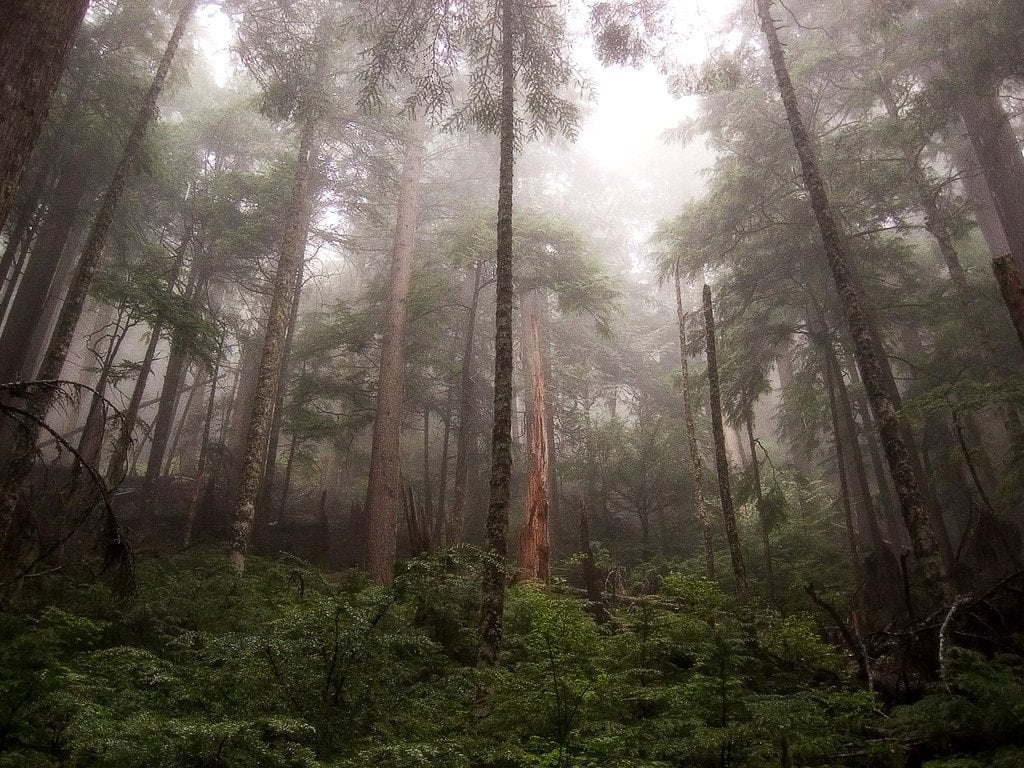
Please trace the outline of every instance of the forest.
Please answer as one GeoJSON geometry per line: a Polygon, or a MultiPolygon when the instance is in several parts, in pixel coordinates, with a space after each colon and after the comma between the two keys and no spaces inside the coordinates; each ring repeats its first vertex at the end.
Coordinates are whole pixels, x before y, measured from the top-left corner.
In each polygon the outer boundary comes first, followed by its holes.
{"type": "Polygon", "coordinates": [[[6,0],[0,4],[0,768],[216,768],[1024,768],[1024,3],[1016,0],[139,0],[6,0]]]}

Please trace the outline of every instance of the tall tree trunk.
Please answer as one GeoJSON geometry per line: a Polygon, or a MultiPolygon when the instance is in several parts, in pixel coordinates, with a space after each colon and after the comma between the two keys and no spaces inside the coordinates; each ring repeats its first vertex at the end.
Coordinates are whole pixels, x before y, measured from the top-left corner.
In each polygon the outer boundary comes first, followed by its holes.
{"type": "Polygon", "coordinates": [[[443,416],[443,426],[441,456],[439,469],[438,496],[436,510],[432,523],[432,540],[434,544],[439,546],[444,544],[444,534],[447,517],[447,499],[448,473],[450,454],[450,444],[452,420],[452,415],[456,390],[454,386],[449,386],[443,416]]]}
{"type": "Polygon", "coordinates": [[[836,382],[834,372],[826,357],[825,348],[829,343],[826,333],[823,329],[818,340],[822,353],[822,374],[828,395],[836,455],[837,472],[840,486],[840,498],[844,514],[844,518],[852,566],[854,572],[857,592],[861,591],[865,584],[864,563],[857,534],[857,529],[849,486],[848,469],[849,464],[847,460],[836,393],[836,382]]]}
{"type": "Polygon", "coordinates": [[[743,600],[748,599],[749,595],[745,565],[743,559],[732,498],[720,393],[720,387],[717,357],[715,326],[710,285],[705,284],[703,288],[703,309],[706,333],[706,345],[710,411],[714,440],[720,500],[724,525],[737,592],[743,600]]]}
{"type": "Polygon", "coordinates": [[[521,303],[523,334],[523,357],[530,388],[530,423],[528,432],[527,463],[527,481],[525,519],[519,533],[519,563],[523,578],[548,583],[550,579],[549,489],[547,412],[545,398],[544,368],[542,359],[539,297],[535,289],[523,296],[521,303]]]}
{"type": "Polygon", "coordinates": [[[431,538],[429,534],[433,527],[433,489],[430,456],[430,407],[425,405],[423,413],[423,487],[422,506],[423,516],[428,524],[427,546],[428,550],[431,538]]]}
{"type": "Polygon", "coordinates": [[[704,496],[703,481],[703,462],[697,440],[689,378],[689,355],[686,328],[687,316],[683,309],[679,271],[678,266],[674,272],[674,279],[681,365],[681,385],[683,397],[683,411],[694,490],[694,497],[696,516],[701,529],[703,542],[706,574],[709,579],[715,579],[715,566],[713,534],[704,496]]]}
{"type": "Polygon", "coordinates": [[[895,389],[893,382],[886,380],[862,301],[854,281],[843,236],[833,215],[810,136],[804,124],[770,8],[772,0],[756,0],[756,6],[801,167],[804,182],[822,239],[825,253],[854,345],[854,351],[876,420],[884,450],[919,567],[924,575],[927,589],[948,599],[955,597],[956,589],[952,573],[946,571],[939,540],[915,472],[910,449],[900,429],[897,408],[890,393],[895,389]]]}
{"type": "Polygon", "coordinates": [[[1020,147],[998,95],[995,83],[981,82],[960,97],[959,111],[989,190],[1017,270],[1024,272],[1024,161],[1020,147]]]}
{"type": "Polygon", "coordinates": [[[0,106],[0,225],[5,223],[24,169],[45,122],[52,98],[65,67],[70,50],[89,5],[89,0],[42,1],[38,0],[8,0],[3,10],[3,23],[0,27],[0,106]]]}
{"type": "Polygon", "coordinates": [[[452,503],[445,519],[445,546],[452,546],[461,540],[464,520],[466,495],[469,477],[469,451],[474,429],[474,389],[473,385],[474,367],[475,330],[482,276],[482,261],[478,261],[475,266],[471,298],[466,321],[460,377],[458,426],[452,503]]]}
{"type": "Polygon", "coordinates": [[[114,326],[113,334],[109,340],[107,349],[103,357],[100,376],[90,399],[90,405],[79,442],[78,449],[81,459],[94,467],[98,465],[102,450],[105,432],[106,412],[106,394],[112,369],[121,346],[131,326],[131,322],[127,318],[119,317],[114,326]],[[123,319],[124,325],[120,324],[123,319]]]}
{"type": "Polygon", "coordinates": [[[392,581],[395,562],[397,522],[402,490],[400,475],[400,438],[404,384],[407,310],[419,213],[419,189],[422,172],[426,125],[425,109],[417,107],[410,126],[400,184],[395,230],[392,248],[388,299],[382,343],[371,451],[370,474],[365,505],[368,526],[366,564],[371,579],[378,584],[388,584],[392,581]]]}
{"type": "MultiPolygon", "coordinates": [[[[179,45],[198,0],[186,0],[148,91],[127,139],[122,156],[112,179],[102,198],[80,258],[76,273],[64,303],[38,377],[43,380],[54,380],[59,377],[90,286],[97,269],[110,227],[131,173],[137,163],[146,134],[157,113],[157,102],[179,45]]],[[[34,461],[33,448],[39,433],[39,427],[34,425],[18,433],[15,447],[0,489],[0,552],[5,548],[21,489],[31,472],[34,461]]],[[[26,409],[33,418],[41,422],[49,411],[56,395],[53,389],[43,389],[33,394],[26,409]]]]}
{"type": "Polygon", "coordinates": [[[197,464],[195,482],[193,493],[186,519],[183,541],[184,546],[189,546],[193,543],[194,531],[194,526],[200,502],[208,490],[208,484],[213,474],[208,469],[212,426],[216,402],[217,386],[222,362],[221,357],[223,353],[224,340],[222,336],[219,342],[213,371],[210,378],[210,388],[200,444],[200,450],[197,464]]]}
{"type": "Polygon", "coordinates": [[[766,567],[766,576],[769,598],[773,604],[777,601],[775,583],[773,561],[770,537],[770,524],[765,507],[760,474],[760,464],[757,454],[757,443],[754,438],[753,425],[754,416],[752,407],[748,409],[746,421],[746,432],[749,446],[756,504],[760,522],[766,567]]]}
{"type": "Polygon", "coordinates": [[[486,529],[486,550],[489,556],[484,573],[478,652],[478,660],[485,665],[496,665],[501,650],[506,576],[508,510],[511,487],[513,336],[513,179],[515,158],[513,0],[500,0],[501,24],[501,95],[499,125],[499,168],[496,270],[494,395],[490,487],[486,529]]]}
{"type": "Polygon", "coordinates": [[[1008,254],[992,259],[992,267],[1002,295],[1022,348],[1024,348],[1024,282],[1013,258],[1008,254]]]}
{"type": "Polygon", "coordinates": [[[35,330],[41,319],[40,308],[44,305],[59,263],[67,245],[86,190],[85,180],[79,174],[69,171],[62,174],[53,193],[50,211],[41,224],[36,243],[28,259],[6,323],[0,336],[0,382],[35,379],[36,371],[27,369],[33,350],[35,330]]]}
{"type": "Polygon", "coordinates": [[[274,404],[272,420],[268,441],[267,460],[264,472],[262,496],[258,515],[267,523],[272,517],[271,510],[273,503],[273,492],[277,466],[276,462],[287,386],[287,374],[298,318],[305,265],[303,260],[299,265],[289,313],[289,319],[276,386],[277,394],[274,404]]]}
{"type": "Polygon", "coordinates": [[[302,127],[294,181],[275,274],[244,452],[242,457],[239,495],[234,509],[229,546],[229,562],[234,572],[240,576],[244,573],[246,553],[253,528],[266,454],[268,433],[289,315],[289,310],[299,266],[303,259],[312,212],[314,188],[313,179],[318,153],[315,142],[315,123],[308,117],[302,127]]]}

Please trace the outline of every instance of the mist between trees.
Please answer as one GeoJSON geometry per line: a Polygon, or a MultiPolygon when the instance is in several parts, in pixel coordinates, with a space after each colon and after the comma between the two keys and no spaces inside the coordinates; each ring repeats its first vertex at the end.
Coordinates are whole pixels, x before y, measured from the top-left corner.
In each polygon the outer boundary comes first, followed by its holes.
{"type": "Polygon", "coordinates": [[[727,12],[649,0],[539,4],[373,0],[175,0],[171,3],[12,0],[0,13],[0,765],[535,766],[1014,766],[1024,764],[1024,547],[1024,117],[1024,7],[1016,0],[748,1],[727,12]],[[681,118],[655,150],[590,140],[611,72],[632,67],[679,99],[681,118]]]}

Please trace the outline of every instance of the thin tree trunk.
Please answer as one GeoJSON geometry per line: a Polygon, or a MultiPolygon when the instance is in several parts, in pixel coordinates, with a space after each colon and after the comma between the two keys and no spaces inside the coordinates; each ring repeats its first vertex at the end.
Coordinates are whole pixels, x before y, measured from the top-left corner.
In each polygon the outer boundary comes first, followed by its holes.
{"type": "MultiPolygon", "coordinates": [[[[144,139],[157,114],[157,102],[179,45],[198,0],[186,0],[146,96],[126,142],[122,156],[112,180],[102,198],[80,258],[73,282],[64,303],[39,373],[41,380],[56,380],[60,375],[110,228],[130,174],[137,163],[144,139]]],[[[0,488],[0,552],[5,549],[21,489],[31,472],[34,461],[33,449],[40,430],[36,424],[24,430],[19,430],[11,460],[0,488]]],[[[38,421],[45,419],[55,398],[54,389],[43,389],[33,394],[26,410],[38,421]]],[[[0,202],[6,192],[0,190],[0,202]]]]}
{"type": "Polygon", "coordinates": [[[822,373],[828,395],[836,455],[837,470],[840,487],[840,497],[843,510],[852,566],[855,576],[857,593],[861,591],[865,584],[864,563],[859,544],[849,485],[847,468],[849,463],[846,456],[836,393],[836,384],[833,370],[824,353],[825,346],[829,343],[824,330],[823,337],[819,339],[823,355],[822,373]]]}
{"type": "Polygon", "coordinates": [[[689,356],[686,329],[687,314],[683,310],[680,278],[678,266],[674,272],[674,278],[681,364],[681,385],[683,397],[683,411],[694,490],[694,498],[696,515],[702,534],[706,574],[709,579],[715,580],[715,566],[713,534],[704,496],[703,481],[703,462],[697,440],[689,378],[689,356]]]}
{"type": "Polygon", "coordinates": [[[284,232],[280,248],[255,388],[247,438],[242,459],[239,495],[234,510],[229,547],[229,562],[236,575],[241,576],[245,569],[245,557],[253,529],[261,480],[265,463],[268,433],[289,315],[289,310],[299,266],[303,259],[312,212],[314,188],[313,179],[318,153],[315,143],[315,123],[308,117],[302,127],[294,181],[284,232]]]}
{"type": "Polygon", "coordinates": [[[506,586],[507,527],[511,485],[513,337],[513,182],[515,158],[513,0],[500,0],[501,24],[501,94],[499,128],[499,172],[496,263],[497,276],[495,310],[495,370],[490,489],[486,528],[486,548],[488,559],[484,573],[478,652],[478,660],[485,665],[497,664],[502,644],[504,603],[506,586]]]}
{"type": "Polygon", "coordinates": [[[383,334],[371,452],[370,474],[365,505],[368,526],[366,564],[371,579],[378,584],[389,584],[393,578],[396,553],[396,535],[398,510],[401,503],[400,456],[400,438],[404,384],[407,307],[419,213],[419,189],[422,172],[426,126],[425,110],[418,106],[411,122],[400,184],[398,206],[392,250],[388,301],[383,334]]]}
{"type": "Polygon", "coordinates": [[[285,515],[286,506],[291,485],[292,472],[299,441],[297,433],[293,433],[289,442],[288,456],[286,461],[279,506],[279,511],[277,518],[279,521],[283,519],[285,515]]]}
{"type": "Polygon", "coordinates": [[[287,374],[298,318],[305,264],[301,261],[296,277],[295,287],[292,299],[287,330],[276,387],[277,395],[275,399],[271,427],[268,441],[267,460],[264,472],[262,497],[258,514],[266,521],[270,520],[273,501],[273,491],[277,466],[276,462],[287,386],[287,374]]]}
{"type": "Polygon", "coordinates": [[[89,0],[40,1],[36,0],[8,0],[3,10],[3,23],[0,28],[0,107],[0,227],[5,222],[25,167],[45,122],[53,96],[65,67],[70,50],[89,5],[89,0]]]}
{"type": "Polygon", "coordinates": [[[213,371],[210,380],[210,387],[200,446],[193,494],[187,515],[183,541],[185,546],[189,546],[193,543],[194,527],[200,502],[208,490],[208,484],[213,474],[208,470],[211,433],[216,401],[217,385],[221,363],[221,356],[223,352],[224,340],[222,336],[219,343],[213,371]]]}
{"type": "Polygon", "coordinates": [[[114,335],[110,338],[101,368],[100,376],[92,394],[85,424],[79,442],[78,449],[81,459],[94,467],[98,465],[102,450],[106,418],[106,394],[111,373],[120,348],[131,326],[130,320],[126,319],[122,328],[119,317],[114,330],[114,335]]]}
{"type": "Polygon", "coordinates": [[[474,416],[473,403],[474,349],[476,317],[478,308],[482,274],[482,261],[477,261],[475,268],[471,299],[467,317],[460,378],[458,426],[452,502],[451,508],[446,515],[444,541],[446,546],[452,546],[461,540],[465,513],[466,492],[469,478],[469,443],[472,438],[474,416]]]}
{"type": "Polygon", "coordinates": [[[710,410],[715,446],[716,465],[719,485],[719,493],[724,525],[737,592],[742,600],[747,600],[749,596],[745,565],[743,559],[731,493],[728,458],[727,454],[721,402],[714,318],[710,285],[705,284],[703,288],[703,309],[706,333],[707,369],[708,373],[710,410]]]}
{"type": "Polygon", "coordinates": [[[442,447],[439,470],[438,497],[436,511],[433,518],[432,531],[432,541],[437,545],[443,545],[445,524],[447,517],[447,497],[448,471],[450,455],[450,445],[452,418],[452,412],[454,407],[455,387],[449,385],[443,417],[442,447]]]}
{"type": "Polygon", "coordinates": [[[519,564],[523,578],[548,583],[550,579],[550,561],[548,439],[544,370],[541,351],[540,308],[537,292],[531,291],[523,297],[521,311],[523,315],[523,358],[530,387],[530,427],[528,431],[526,508],[524,521],[519,533],[519,564]]]}
{"type": "MultiPolygon", "coordinates": [[[[134,431],[162,332],[162,324],[158,322],[151,330],[150,336],[129,402],[121,417],[121,429],[108,464],[106,475],[107,481],[114,481],[124,475],[127,468],[126,464],[133,431],[134,431]]],[[[175,251],[175,259],[168,280],[169,287],[172,291],[180,276],[186,254],[193,232],[190,228],[175,251]]]]}
{"type": "Polygon", "coordinates": [[[760,465],[757,455],[757,444],[754,437],[753,426],[753,411],[751,407],[747,412],[746,429],[751,459],[751,464],[756,503],[761,527],[762,541],[765,556],[767,584],[770,602],[777,603],[769,524],[763,496],[760,473],[760,465]]]}
{"type": "Polygon", "coordinates": [[[844,240],[832,212],[810,136],[805,128],[770,8],[772,0],[756,0],[756,6],[798,156],[804,180],[849,331],[854,343],[854,351],[881,436],[881,440],[919,567],[925,579],[926,589],[947,599],[955,597],[956,589],[952,573],[946,571],[938,533],[935,529],[915,472],[910,447],[901,432],[897,409],[890,392],[896,389],[892,381],[886,381],[864,308],[852,274],[844,240]]]}

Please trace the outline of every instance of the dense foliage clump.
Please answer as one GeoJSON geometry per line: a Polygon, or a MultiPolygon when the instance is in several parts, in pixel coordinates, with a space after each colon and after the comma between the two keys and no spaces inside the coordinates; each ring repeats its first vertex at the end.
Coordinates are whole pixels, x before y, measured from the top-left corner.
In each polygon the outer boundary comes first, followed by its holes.
{"type": "Polygon", "coordinates": [[[242,581],[232,578],[218,557],[149,562],[140,567],[140,593],[127,603],[117,601],[102,588],[49,585],[38,607],[0,616],[0,764],[7,766],[376,766],[613,766],[644,768],[679,766],[894,766],[924,763],[933,766],[1019,765],[1024,663],[1008,654],[991,658],[953,649],[947,676],[919,702],[887,712],[882,701],[852,682],[849,659],[823,639],[812,614],[743,609],[709,581],[679,572],[665,576],[661,593],[622,602],[611,625],[595,625],[583,601],[523,584],[509,593],[504,661],[497,669],[470,665],[479,597],[479,557],[470,549],[413,561],[389,590],[329,576],[299,564],[261,563],[242,581]]]}

